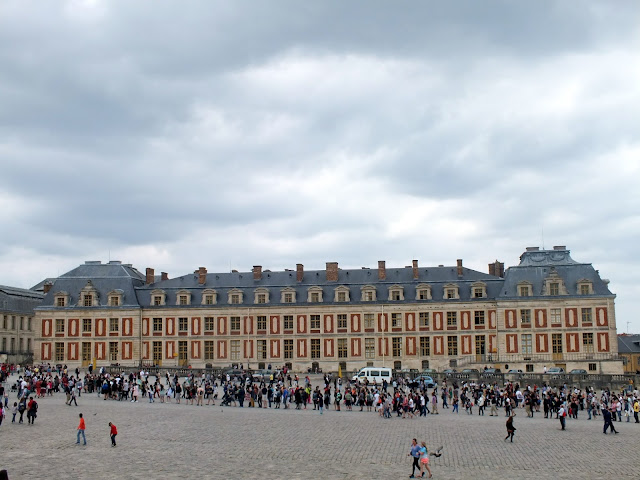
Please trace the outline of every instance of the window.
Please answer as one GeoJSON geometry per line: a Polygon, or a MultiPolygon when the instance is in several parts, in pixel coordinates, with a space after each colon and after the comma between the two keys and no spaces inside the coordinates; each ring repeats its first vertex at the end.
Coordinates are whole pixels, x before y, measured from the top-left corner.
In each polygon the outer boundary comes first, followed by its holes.
{"type": "Polygon", "coordinates": [[[265,360],[267,357],[267,340],[258,340],[257,343],[257,358],[260,360],[265,360]]]}
{"type": "Polygon", "coordinates": [[[310,315],[310,329],[320,329],[320,315],[310,315]]]}
{"type": "Polygon", "coordinates": [[[162,305],[162,296],[160,295],[154,295],[153,300],[153,304],[154,306],[158,306],[162,305]]]}
{"type": "Polygon", "coordinates": [[[562,334],[552,334],[552,353],[558,355],[562,354],[563,350],[562,341],[562,334]]]}
{"type": "Polygon", "coordinates": [[[84,296],[84,300],[83,300],[85,308],[93,305],[93,296],[89,294],[85,294],[84,296]]]}
{"type": "Polygon", "coordinates": [[[178,328],[179,332],[187,332],[188,330],[188,318],[184,317],[182,317],[178,319],[178,328]]]}
{"type": "Polygon", "coordinates": [[[256,303],[261,304],[265,304],[266,302],[266,294],[262,293],[256,295],[256,303]]]}
{"type": "Polygon", "coordinates": [[[4,337],[2,339],[2,350],[5,351],[6,351],[7,347],[7,339],[8,338],[4,337]]]}
{"type": "Polygon", "coordinates": [[[83,319],[83,325],[82,329],[83,333],[90,333],[92,329],[92,320],[90,319],[83,319]]]}
{"type": "MultiPolygon", "coordinates": [[[[214,341],[206,340],[208,341],[204,341],[204,359],[207,360],[213,360],[215,359],[214,354],[214,341]]],[[[206,325],[206,321],[205,319],[205,323],[206,325]]]]}
{"type": "Polygon", "coordinates": [[[589,363],[588,366],[588,371],[593,372],[595,372],[597,369],[597,364],[595,363],[589,363]]]}
{"type": "Polygon", "coordinates": [[[522,334],[521,336],[522,350],[522,354],[531,354],[532,352],[532,335],[530,334],[522,334]]]}
{"type": "Polygon", "coordinates": [[[429,327],[429,312],[420,312],[419,315],[419,326],[422,327],[429,327]]]}
{"type": "Polygon", "coordinates": [[[204,304],[207,305],[212,305],[215,303],[214,300],[214,294],[205,294],[204,297],[204,304]]]}
{"type": "Polygon", "coordinates": [[[448,336],[447,338],[448,354],[450,356],[457,356],[458,354],[458,347],[457,336],[448,336]]]}
{"type": "Polygon", "coordinates": [[[319,359],[320,357],[320,339],[312,339],[310,340],[310,344],[311,358],[314,359],[319,359]]]}
{"type": "Polygon", "coordinates": [[[310,302],[314,303],[318,303],[320,298],[320,296],[318,292],[312,292],[310,298],[310,302]]]}
{"type": "Polygon", "coordinates": [[[64,307],[65,305],[65,297],[64,297],[61,296],[56,298],[56,306],[59,307],[64,307]]]}
{"type": "Polygon", "coordinates": [[[257,330],[266,330],[267,328],[267,317],[265,316],[257,316],[257,330]]]}
{"type": "Polygon", "coordinates": [[[119,319],[117,318],[110,318],[109,323],[109,331],[112,332],[118,332],[119,330],[119,319]]]}
{"type": "Polygon", "coordinates": [[[231,360],[239,360],[240,358],[240,340],[231,340],[230,343],[230,356],[231,360]]]}
{"type": "Polygon", "coordinates": [[[473,289],[474,293],[474,298],[483,298],[484,296],[484,289],[481,287],[476,287],[473,289]]]}
{"type": "Polygon", "coordinates": [[[20,317],[20,330],[24,330],[24,317],[20,317]]]}
{"type": "Polygon", "coordinates": [[[293,357],[293,339],[285,339],[284,342],[284,359],[292,359],[293,357]]]}
{"type": "Polygon", "coordinates": [[[400,313],[392,313],[391,316],[391,321],[392,327],[396,328],[402,326],[402,314],[400,313]]]}
{"type": "Polygon", "coordinates": [[[589,295],[590,293],[589,285],[587,284],[584,284],[580,285],[580,294],[583,295],[589,295]]]}
{"type": "Polygon", "coordinates": [[[60,342],[56,342],[55,345],[55,361],[60,362],[64,361],[64,343],[60,342]]]}
{"type": "Polygon", "coordinates": [[[449,299],[455,298],[455,290],[453,289],[447,289],[446,292],[446,298],[449,299]]]}
{"type": "Polygon", "coordinates": [[[338,358],[346,358],[348,357],[348,353],[347,340],[346,338],[342,338],[338,339],[338,358]]]}
{"type": "Polygon", "coordinates": [[[230,330],[233,331],[240,331],[240,317],[238,316],[233,316],[231,317],[230,318],[230,330]]]}
{"type": "Polygon", "coordinates": [[[593,333],[583,333],[583,351],[586,353],[592,353],[594,352],[594,348],[593,333]]]}
{"type": "Polygon", "coordinates": [[[550,309],[550,320],[552,324],[562,323],[561,322],[561,309],[559,308],[554,308],[550,309]]]}
{"type": "Polygon", "coordinates": [[[120,298],[117,296],[111,296],[109,299],[109,301],[111,306],[119,306],[120,302],[119,303],[120,298]]]}
{"type": "Polygon", "coordinates": [[[115,362],[118,360],[118,342],[110,342],[109,345],[109,357],[110,361],[115,362]]]}
{"type": "Polygon", "coordinates": [[[153,344],[152,348],[153,354],[153,359],[154,363],[159,364],[162,360],[162,342],[160,341],[154,341],[153,344]]]}
{"type": "Polygon", "coordinates": [[[287,292],[283,294],[283,303],[293,303],[293,293],[289,292],[287,292]]]}
{"type": "Polygon", "coordinates": [[[525,367],[525,372],[528,373],[533,373],[534,371],[534,365],[532,364],[526,364],[525,367]]]}
{"type": "Polygon", "coordinates": [[[374,314],[370,313],[365,313],[364,316],[364,328],[374,328],[374,314]]]}
{"type": "Polygon", "coordinates": [[[214,317],[205,317],[204,320],[204,330],[207,331],[214,331],[215,329],[215,324],[214,317]]]}
{"type": "Polygon", "coordinates": [[[294,324],[293,315],[284,315],[283,318],[283,328],[286,330],[291,330],[294,328],[294,324]]]}
{"type": "Polygon", "coordinates": [[[559,283],[555,282],[551,282],[550,284],[549,282],[549,295],[551,296],[555,296],[559,295],[559,283]]]}
{"type": "Polygon", "coordinates": [[[431,289],[429,286],[422,284],[423,285],[418,285],[416,288],[416,299],[419,300],[429,300],[432,298],[431,293],[431,289]]]}
{"type": "Polygon", "coordinates": [[[447,327],[457,327],[457,312],[447,312],[447,327]]]}
{"type": "Polygon", "coordinates": [[[338,314],[337,317],[337,328],[344,329],[348,328],[347,327],[347,314],[338,314]]]}
{"type": "Polygon", "coordinates": [[[346,292],[342,291],[338,291],[340,292],[337,292],[337,301],[340,302],[346,302],[346,292]]]}
{"type": "Polygon", "coordinates": [[[179,305],[188,305],[188,296],[186,295],[180,295],[179,298],[179,305]]]}
{"type": "Polygon", "coordinates": [[[424,357],[425,356],[430,356],[430,338],[428,337],[420,337],[420,355],[424,357]]]}
{"type": "Polygon", "coordinates": [[[582,308],[581,311],[581,315],[582,323],[591,323],[592,321],[592,309],[590,308],[582,308]]]}
{"type": "Polygon", "coordinates": [[[311,303],[318,303],[323,301],[322,292],[322,288],[320,287],[314,286],[316,287],[310,287],[308,290],[308,296],[307,301],[311,303]]]}
{"type": "Polygon", "coordinates": [[[7,330],[7,322],[8,320],[6,315],[4,315],[3,318],[3,329],[7,330]]]}
{"type": "Polygon", "coordinates": [[[65,323],[64,319],[56,319],[56,328],[55,332],[58,333],[64,333],[65,331],[65,323]]]}
{"type": "Polygon", "coordinates": [[[404,296],[403,287],[402,287],[398,285],[395,285],[389,288],[389,290],[388,301],[400,301],[404,300],[404,296]]]}
{"type": "Polygon", "coordinates": [[[365,358],[368,359],[374,359],[375,357],[375,339],[373,338],[365,338],[365,358]]]}
{"type": "Polygon", "coordinates": [[[402,354],[402,338],[400,337],[392,337],[392,356],[395,357],[400,357],[402,354]]]}
{"type": "Polygon", "coordinates": [[[11,338],[10,343],[10,353],[15,353],[15,338],[11,338]]]}
{"type": "Polygon", "coordinates": [[[162,332],[162,327],[163,327],[162,323],[162,318],[153,318],[153,332],[162,332]]]}
{"type": "Polygon", "coordinates": [[[520,312],[521,324],[526,325],[530,325],[531,323],[531,310],[529,309],[521,309],[520,312]]]}
{"type": "Polygon", "coordinates": [[[530,296],[530,286],[528,285],[521,285],[519,288],[519,295],[523,297],[527,297],[530,296]]]}
{"type": "Polygon", "coordinates": [[[281,303],[295,303],[296,301],[296,294],[294,289],[290,287],[287,287],[281,290],[281,303]]]}
{"type": "Polygon", "coordinates": [[[444,298],[447,299],[457,299],[459,298],[458,287],[457,285],[453,284],[446,284],[444,288],[444,298]]]}
{"type": "Polygon", "coordinates": [[[240,294],[231,294],[230,297],[230,303],[233,304],[239,304],[240,302],[240,294]]]}
{"type": "Polygon", "coordinates": [[[30,352],[32,347],[31,343],[31,339],[27,339],[27,351],[30,352]]]}
{"type": "Polygon", "coordinates": [[[29,316],[28,321],[28,330],[31,331],[32,329],[32,320],[29,316]]]}
{"type": "Polygon", "coordinates": [[[485,312],[483,311],[475,311],[474,314],[474,322],[476,326],[484,326],[485,324],[485,312]]]}
{"type": "Polygon", "coordinates": [[[368,286],[361,287],[361,301],[371,302],[372,301],[376,301],[376,292],[375,287],[374,287],[370,285],[366,285],[368,286]]]}
{"type": "Polygon", "coordinates": [[[11,329],[14,330],[16,329],[16,318],[17,317],[13,316],[11,318],[11,329]]]}

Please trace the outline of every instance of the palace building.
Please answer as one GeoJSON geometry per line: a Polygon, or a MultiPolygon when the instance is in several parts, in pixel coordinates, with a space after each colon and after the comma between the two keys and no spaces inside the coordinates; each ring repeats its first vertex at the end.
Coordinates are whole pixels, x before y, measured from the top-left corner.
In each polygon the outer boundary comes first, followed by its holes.
{"type": "Polygon", "coordinates": [[[531,246],[520,256],[520,263],[505,270],[502,262],[489,263],[488,273],[467,269],[459,259],[454,266],[421,267],[415,259],[410,266],[388,268],[383,260],[377,268],[341,269],[336,262],[327,262],[325,270],[306,271],[301,263],[293,270],[273,272],[256,265],[250,272],[210,273],[202,266],[192,274],[170,279],[165,272],[159,276],[149,267],[144,274],[127,264],[112,260],[106,264],[90,261],[44,285],[45,298],[35,312],[35,361],[76,367],[95,361],[99,364],[222,367],[237,364],[252,368],[287,365],[298,371],[318,367],[326,371],[350,371],[368,365],[407,369],[482,368],[486,366],[540,373],[544,367],[584,368],[593,373],[622,373],[622,362],[618,359],[614,299],[607,283],[590,264],[576,262],[564,246],[545,251],[531,246]]]}

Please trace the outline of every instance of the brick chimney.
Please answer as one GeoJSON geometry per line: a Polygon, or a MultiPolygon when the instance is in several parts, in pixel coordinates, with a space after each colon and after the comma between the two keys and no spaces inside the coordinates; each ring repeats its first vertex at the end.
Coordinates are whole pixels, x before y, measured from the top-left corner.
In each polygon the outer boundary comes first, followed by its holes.
{"type": "Polygon", "coordinates": [[[460,277],[464,276],[463,275],[463,260],[461,259],[457,259],[457,275],[460,277]]]}
{"type": "Polygon", "coordinates": [[[50,291],[53,285],[53,283],[51,282],[45,282],[43,286],[43,292],[46,294],[50,291]]]}
{"type": "Polygon", "coordinates": [[[337,282],[338,280],[338,263],[336,262],[327,262],[326,265],[326,280],[332,282],[337,282]]]}
{"type": "Polygon", "coordinates": [[[154,269],[152,268],[146,268],[146,284],[148,285],[154,283],[155,279],[154,269]]]}
{"type": "Polygon", "coordinates": [[[495,267],[495,263],[492,263],[488,264],[489,275],[496,276],[495,267]]]}
{"type": "Polygon", "coordinates": [[[168,274],[167,272],[161,272],[161,280],[164,281],[169,279],[168,274]]]}
{"type": "Polygon", "coordinates": [[[489,274],[494,276],[503,277],[504,277],[504,263],[500,262],[496,260],[495,262],[488,264],[489,270],[489,274]]]}
{"type": "Polygon", "coordinates": [[[262,276],[262,266],[256,265],[258,266],[253,266],[253,279],[256,280],[261,280],[262,276]]]}
{"type": "Polygon", "coordinates": [[[198,274],[198,283],[203,286],[206,282],[207,276],[207,271],[206,267],[199,267],[198,274]]]}
{"type": "Polygon", "coordinates": [[[419,278],[418,265],[418,260],[413,260],[412,263],[413,279],[416,280],[419,278]]]}
{"type": "Polygon", "coordinates": [[[296,267],[296,278],[297,282],[301,282],[303,281],[304,273],[304,269],[303,264],[297,264],[296,267]]]}
{"type": "Polygon", "coordinates": [[[384,260],[382,261],[378,261],[378,279],[381,280],[386,280],[386,269],[385,262],[384,260]]]}

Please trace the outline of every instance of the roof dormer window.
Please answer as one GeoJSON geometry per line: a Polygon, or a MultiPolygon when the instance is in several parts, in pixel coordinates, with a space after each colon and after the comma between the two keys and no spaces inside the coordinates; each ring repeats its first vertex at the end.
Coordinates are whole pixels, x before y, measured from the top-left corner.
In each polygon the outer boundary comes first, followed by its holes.
{"type": "Polygon", "coordinates": [[[202,305],[215,305],[217,302],[217,294],[216,290],[212,289],[205,289],[202,293],[202,305]]]}
{"type": "Polygon", "coordinates": [[[458,285],[454,284],[448,284],[444,286],[444,299],[459,299],[459,289],[458,285]]]}
{"type": "Polygon", "coordinates": [[[154,306],[164,306],[166,303],[166,294],[163,290],[157,289],[156,289],[151,292],[151,304],[154,306]]]}
{"type": "Polygon", "coordinates": [[[60,292],[56,292],[54,295],[54,305],[57,307],[66,307],[69,303],[69,296],[67,292],[61,291],[60,292]]]}
{"type": "Polygon", "coordinates": [[[95,288],[90,279],[80,293],[79,306],[89,307],[98,306],[99,304],[99,299],[98,292],[95,288]]]}
{"type": "Polygon", "coordinates": [[[350,300],[350,295],[349,288],[345,286],[340,286],[334,289],[334,302],[349,302],[350,300]]]}
{"type": "Polygon", "coordinates": [[[123,298],[124,294],[123,290],[119,289],[117,289],[108,293],[108,305],[114,307],[121,306],[123,303],[123,298]]]}
{"type": "Polygon", "coordinates": [[[361,287],[361,301],[366,302],[376,301],[376,290],[374,286],[370,285],[366,285],[366,286],[361,287]]]}
{"type": "Polygon", "coordinates": [[[394,285],[390,287],[389,286],[388,295],[388,300],[391,301],[400,301],[404,300],[404,290],[402,286],[398,285],[394,285]]]}
{"type": "Polygon", "coordinates": [[[546,295],[551,296],[567,295],[568,293],[566,287],[562,278],[558,274],[554,267],[552,268],[550,273],[544,282],[544,288],[546,295]]]}
{"type": "Polygon", "coordinates": [[[240,289],[234,288],[235,289],[231,289],[228,293],[228,303],[231,304],[239,304],[243,303],[243,293],[240,289]]]}
{"type": "Polygon", "coordinates": [[[323,293],[322,288],[318,286],[313,286],[315,287],[310,287],[308,290],[308,296],[307,301],[310,303],[319,303],[323,302],[323,293]]]}
{"type": "Polygon", "coordinates": [[[486,284],[483,282],[474,282],[471,286],[471,297],[474,298],[485,298],[487,297],[487,293],[486,284]]]}
{"type": "Polygon", "coordinates": [[[179,290],[177,294],[177,305],[184,306],[190,305],[191,301],[191,294],[189,291],[185,290],[179,290]]]}
{"type": "Polygon", "coordinates": [[[288,287],[281,290],[281,303],[295,303],[296,301],[296,290],[290,287],[288,287]]]}
{"type": "Polygon", "coordinates": [[[518,296],[523,297],[527,297],[532,296],[532,285],[528,282],[519,282],[517,286],[517,292],[518,296]]]}
{"type": "Polygon", "coordinates": [[[269,293],[267,289],[265,288],[259,288],[254,291],[254,303],[259,304],[265,304],[269,303],[269,293]]]}
{"type": "Polygon", "coordinates": [[[583,279],[578,282],[578,294],[581,295],[589,295],[593,294],[593,285],[591,281],[584,279],[583,279]]]}
{"type": "Polygon", "coordinates": [[[431,287],[425,284],[421,284],[416,287],[416,300],[431,300],[432,298],[431,287]]]}

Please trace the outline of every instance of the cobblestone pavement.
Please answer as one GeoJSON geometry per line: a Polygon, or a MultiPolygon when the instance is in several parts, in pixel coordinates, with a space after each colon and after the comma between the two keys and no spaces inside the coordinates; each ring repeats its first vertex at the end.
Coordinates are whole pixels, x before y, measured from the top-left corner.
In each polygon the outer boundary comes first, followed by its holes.
{"type": "MultiPolygon", "coordinates": [[[[517,430],[514,443],[505,443],[505,418],[452,413],[445,409],[441,414],[415,419],[381,419],[375,413],[327,411],[321,416],[309,406],[307,411],[184,405],[104,400],[95,395],[84,395],[78,399],[79,407],[64,405],[64,394],[39,400],[40,407],[35,425],[11,423],[10,413],[0,427],[0,466],[9,470],[9,479],[54,478],[95,478],[304,479],[407,479],[411,469],[411,460],[407,455],[411,438],[425,440],[431,450],[443,444],[445,455],[430,462],[435,479],[513,479],[638,478],[640,466],[637,451],[640,438],[640,424],[615,422],[619,435],[602,435],[602,417],[588,422],[584,413],[579,420],[570,420],[566,431],[561,431],[557,420],[545,420],[541,414],[530,420],[521,409],[515,420],[517,430]],[[84,414],[87,426],[87,447],[75,444],[79,411],[84,414]],[[110,446],[108,421],[118,425],[117,448],[110,446]]],[[[15,394],[10,397],[12,406],[15,394]]]]}

